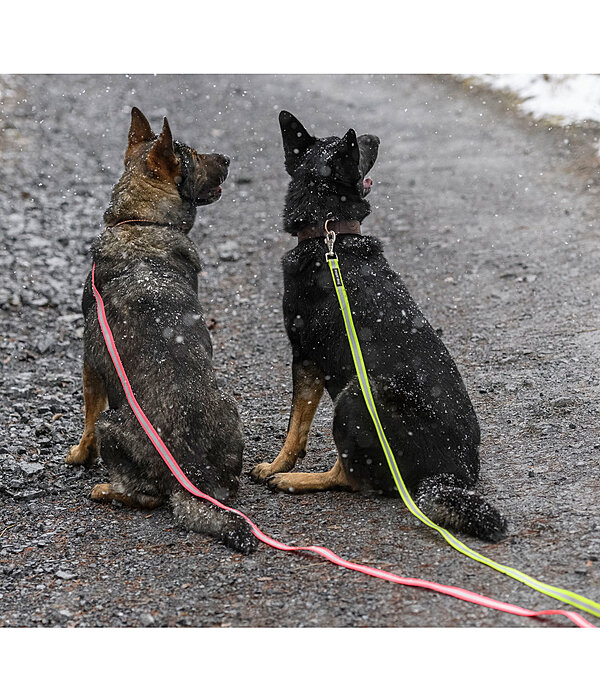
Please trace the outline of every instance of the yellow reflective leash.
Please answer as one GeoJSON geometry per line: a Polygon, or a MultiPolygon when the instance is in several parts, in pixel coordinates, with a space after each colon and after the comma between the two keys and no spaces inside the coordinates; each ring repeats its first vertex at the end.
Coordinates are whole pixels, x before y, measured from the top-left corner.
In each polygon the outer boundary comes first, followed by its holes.
{"type": "Polygon", "coordinates": [[[379,418],[373,397],[358,337],[354,325],[350,306],[337,258],[333,250],[335,239],[335,233],[329,231],[325,223],[327,250],[326,257],[343,317],[347,335],[359,381],[365,402],[374,424],[386,459],[399,493],[409,511],[423,523],[440,533],[453,548],[472,559],[511,577],[540,592],[592,614],[600,618],[600,604],[576,593],[546,584],[513,568],[500,564],[468,547],[446,530],[433,522],[417,507],[405,485],[379,418]]]}

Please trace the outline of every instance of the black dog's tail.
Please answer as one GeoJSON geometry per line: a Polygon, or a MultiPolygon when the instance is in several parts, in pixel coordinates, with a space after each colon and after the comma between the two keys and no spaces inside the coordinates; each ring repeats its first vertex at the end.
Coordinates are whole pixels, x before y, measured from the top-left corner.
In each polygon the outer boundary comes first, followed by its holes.
{"type": "Polygon", "coordinates": [[[505,518],[492,506],[480,496],[465,488],[461,485],[461,481],[451,474],[442,474],[434,476],[427,477],[420,481],[414,495],[415,504],[433,521],[439,525],[492,542],[497,542],[505,536],[507,525],[505,518]]]}
{"type": "Polygon", "coordinates": [[[244,554],[250,553],[256,549],[257,541],[249,525],[241,516],[222,509],[205,500],[195,496],[184,490],[177,490],[171,496],[171,504],[175,518],[181,526],[187,529],[214,537],[229,547],[244,554]]]}

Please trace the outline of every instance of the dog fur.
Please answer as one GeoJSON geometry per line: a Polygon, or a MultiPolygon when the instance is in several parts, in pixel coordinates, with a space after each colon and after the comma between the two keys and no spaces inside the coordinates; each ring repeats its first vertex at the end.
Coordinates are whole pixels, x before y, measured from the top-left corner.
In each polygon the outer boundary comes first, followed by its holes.
{"type": "MultiPolygon", "coordinates": [[[[438,335],[426,320],[396,272],[390,268],[378,238],[360,235],[338,235],[335,245],[378,412],[404,480],[420,509],[438,524],[491,541],[502,539],[507,523],[498,511],[470,490],[478,478],[480,433],[477,418],[458,369],[438,335]]],[[[298,493],[336,488],[398,495],[359,386],[338,302],[324,255],[326,248],[322,237],[303,240],[283,257],[284,289],[283,306],[285,326],[292,347],[293,398],[287,440],[274,462],[258,464],[251,472],[254,479],[280,491],[298,493]],[[335,402],[333,433],[338,455],[334,468],[323,474],[288,473],[305,454],[309,429],[324,388],[335,402]]],[[[284,229],[294,235],[307,226],[324,228],[326,219],[363,221],[371,210],[366,198],[372,183],[366,176],[377,158],[379,139],[372,135],[357,136],[351,128],[343,137],[314,138],[291,113],[280,112],[286,170],[291,177],[283,211],[284,229]]]]}
{"type": "MultiPolygon", "coordinates": [[[[241,424],[235,401],[219,389],[212,364],[212,344],[198,297],[199,256],[188,234],[193,225],[197,207],[217,201],[228,172],[229,158],[218,154],[200,154],[185,144],[173,140],[166,117],[160,134],[155,136],[145,116],[133,107],[123,174],[113,189],[110,204],[104,215],[105,229],[92,246],[96,285],[104,300],[109,324],[137,400],[190,480],[204,492],[220,500],[228,500],[235,495],[242,466],[243,442],[241,424]]],[[[236,550],[247,553],[257,545],[248,525],[242,518],[191,495],[179,485],[143,431],[128,404],[99,327],[89,273],[81,300],[85,319],[83,374],[85,425],[80,443],[72,447],[66,459],[70,463],[87,463],[99,454],[110,472],[110,483],[95,485],[90,497],[99,501],[119,501],[131,506],[155,507],[169,501],[180,525],[216,538],[236,550]]]]}

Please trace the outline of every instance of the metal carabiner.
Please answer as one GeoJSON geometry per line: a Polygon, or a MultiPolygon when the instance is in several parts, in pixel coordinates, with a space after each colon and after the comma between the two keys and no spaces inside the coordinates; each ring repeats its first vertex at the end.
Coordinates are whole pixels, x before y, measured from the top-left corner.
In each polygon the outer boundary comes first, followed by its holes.
{"type": "Polygon", "coordinates": [[[335,221],[332,219],[327,219],[324,224],[325,232],[325,240],[328,248],[328,252],[325,255],[326,260],[333,259],[337,257],[334,251],[334,244],[336,239],[336,235],[335,231],[330,231],[328,228],[328,223],[335,221]]]}

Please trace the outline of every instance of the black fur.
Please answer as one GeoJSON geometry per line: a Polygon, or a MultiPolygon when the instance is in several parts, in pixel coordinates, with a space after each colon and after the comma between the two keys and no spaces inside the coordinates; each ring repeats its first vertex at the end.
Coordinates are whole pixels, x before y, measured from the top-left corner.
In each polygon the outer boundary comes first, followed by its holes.
{"type": "Polygon", "coordinates": [[[362,221],[370,212],[370,206],[364,197],[363,180],[375,161],[379,142],[377,136],[367,135],[357,136],[351,128],[342,138],[333,137],[319,139],[309,136],[305,129],[292,114],[282,111],[279,118],[283,136],[286,168],[292,179],[288,187],[283,216],[285,230],[293,235],[307,225],[322,225],[333,213],[337,219],[362,221]]]}
{"type": "MultiPolygon", "coordinates": [[[[335,245],[379,415],[405,481],[421,509],[436,523],[492,541],[500,539],[506,530],[505,519],[479,497],[467,491],[478,478],[480,431],[476,415],[457,367],[436,332],[425,319],[397,273],[390,268],[378,239],[369,236],[341,235],[335,245]]],[[[306,239],[283,257],[284,285],[283,312],[295,363],[317,366],[325,376],[325,387],[335,402],[334,437],[347,477],[362,489],[398,495],[359,387],[341,313],[324,256],[326,248],[322,239],[306,239]]],[[[369,212],[360,181],[374,163],[379,140],[372,136],[355,137],[351,129],[344,139],[310,137],[294,116],[282,112],[281,121],[287,169],[291,177],[284,213],[285,230],[294,233],[307,224],[322,224],[326,218],[362,220],[369,212]],[[288,134],[305,134],[298,144],[288,134]]]]}

